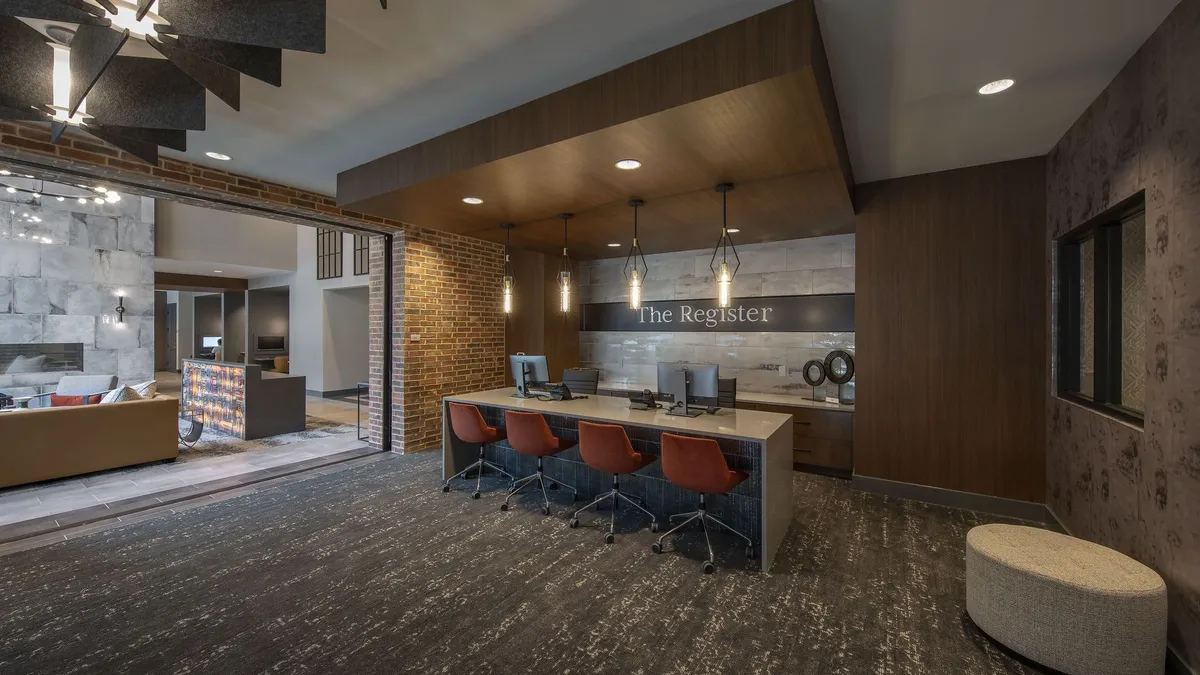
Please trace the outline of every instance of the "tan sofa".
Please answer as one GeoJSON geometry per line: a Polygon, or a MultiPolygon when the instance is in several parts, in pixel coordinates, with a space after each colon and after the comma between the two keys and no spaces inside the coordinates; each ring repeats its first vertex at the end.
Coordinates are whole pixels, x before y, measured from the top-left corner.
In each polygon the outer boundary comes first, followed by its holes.
{"type": "Polygon", "coordinates": [[[4,487],[82,474],[178,457],[178,399],[160,395],[152,399],[117,403],[0,412],[0,487],[4,487]]]}

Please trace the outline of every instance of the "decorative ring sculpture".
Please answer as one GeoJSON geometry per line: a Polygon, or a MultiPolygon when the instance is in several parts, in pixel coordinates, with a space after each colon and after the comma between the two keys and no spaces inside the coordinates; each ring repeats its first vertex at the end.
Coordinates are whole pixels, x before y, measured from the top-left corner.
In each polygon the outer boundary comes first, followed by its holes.
{"type": "Polygon", "coordinates": [[[826,378],[826,369],[824,364],[820,360],[814,359],[805,363],[803,367],[802,374],[803,379],[809,386],[814,387],[819,386],[825,382],[826,378]],[[817,378],[810,377],[810,371],[815,366],[817,370],[817,378]]]}
{"type": "Polygon", "coordinates": [[[823,367],[829,380],[833,383],[839,385],[843,385],[851,381],[854,375],[854,363],[853,356],[848,352],[844,350],[834,350],[827,355],[824,361],[823,367]],[[839,375],[832,365],[840,359],[845,365],[845,372],[839,375]]]}

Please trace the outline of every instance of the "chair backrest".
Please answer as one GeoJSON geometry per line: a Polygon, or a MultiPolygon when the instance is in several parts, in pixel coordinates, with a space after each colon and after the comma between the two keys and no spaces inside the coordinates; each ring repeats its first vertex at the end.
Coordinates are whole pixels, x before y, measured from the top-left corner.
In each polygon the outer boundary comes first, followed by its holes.
{"type": "Polygon", "coordinates": [[[563,382],[573,394],[590,394],[594,395],[598,393],[599,370],[594,368],[570,368],[563,371],[563,382]]]}
{"type": "Polygon", "coordinates": [[[543,415],[539,413],[505,410],[505,417],[508,444],[519,452],[534,455],[541,455],[556,449],[557,445],[554,437],[543,415]]]}
{"type": "Polygon", "coordinates": [[[118,379],[116,375],[66,375],[61,378],[54,393],[64,396],[78,396],[106,392],[116,388],[118,379]]]}
{"type": "Polygon", "coordinates": [[[276,356],[273,363],[275,372],[285,373],[289,372],[289,356],[276,356]]]}
{"type": "Polygon", "coordinates": [[[724,490],[728,484],[730,471],[717,441],[712,439],[688,437],[663,432],[661,441],[662,445],[662,471],[669,481],[688,490],[704,493],[716,493],[724,490]]]}
{"type": "Polygon", "coordinates": [[[719,378],[718,383],[718,406],[724,408],[736,408],[737,378],[719,378]]]}
{"type": "Polygon", "coordinates": [[[637,456],[623,427],[611,424],[603,424],[581,421],[578,424],[580,454],[586,463],[593,468],[607,473],[620,474],[635,471],[640,465],[637,456]]]}
{"type": "Polygon", "coordinates": [[[471,443],[484,443],[489,442],[490,430],[478,408],[474,405],[451,402],[449,404],[451,419],[451,425],[455,435],[464,442],[471,443]]]}

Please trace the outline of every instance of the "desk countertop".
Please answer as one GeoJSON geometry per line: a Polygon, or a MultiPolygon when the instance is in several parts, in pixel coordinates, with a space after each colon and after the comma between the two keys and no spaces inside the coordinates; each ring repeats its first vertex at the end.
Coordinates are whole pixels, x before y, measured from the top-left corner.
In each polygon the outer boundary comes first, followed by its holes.
{"type": "Polygon", "coordinates": [[[510,387],[446,397],[444,400],[508,409],[567,416],[601,422],[656,428],[665,430],[757,441],[764,441],[790,420],[790,415],[758,411],[723,409],[714,415],[704,414],[694,418],[666,415],[666,408],[652,411],[631,410],[627,399],[605,396],[591,396],[582,400],[560,401],[514,398],[517,389],[510,387]]]}
{"type": "MultiPolygon", "coordinates": [[[[737,391],[737,401],[741,402],[836,411],[845,412],[854,412],[854,405],[849,405],[819,401],[815,401],[798,396],[744,391],[737,391]]],[[[657,387],[634,384],[600,382],[598,387],[602,390],[639,392],[649,388],[653,391],[657,387]]]]}

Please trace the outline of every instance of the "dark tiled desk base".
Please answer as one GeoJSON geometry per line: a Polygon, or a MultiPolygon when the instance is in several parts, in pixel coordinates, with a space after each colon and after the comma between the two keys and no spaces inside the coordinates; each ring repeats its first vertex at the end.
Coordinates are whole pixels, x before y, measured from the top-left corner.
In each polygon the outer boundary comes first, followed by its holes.
{"type": "MultiPolygon", "coordinates": [[[[730,468],[748,473],[749,477],[727,495],[713,495],[707,499],[709,511],[755,541],[761,541],[761,443],[713,437],[719,444],[730,468]]],[[[622,476],[621,491],[644,498],[649,510],[660,517],[660,526],[665,525],[667,515],[697,510],[698,494],[675,486],[663,476],[660,460],[629,476],[622,476]]],[[[584,463],[576,445],[556,455],[545,458],[545,472],[579,490],[580,507],[611,488],[611,475],[596,471],[584,463]]],[[[517,453],[506,441],[488,446],[488,459],[519,478],[536,472],[536,458],[517,453]]],[[[661,456],[661,429],[623,425],[635,451],[661,456]]],[[[577,442],[578,438],[577,420],[566,416],[544,415],[555,436],[577,442]]],[[[479,406],[489,425],[505,427],[503,409],[479,406]]]]}

